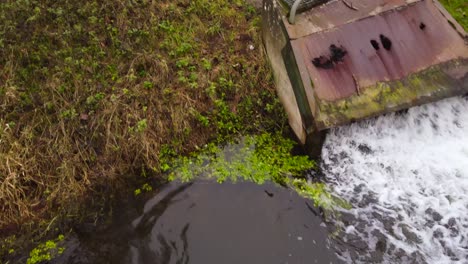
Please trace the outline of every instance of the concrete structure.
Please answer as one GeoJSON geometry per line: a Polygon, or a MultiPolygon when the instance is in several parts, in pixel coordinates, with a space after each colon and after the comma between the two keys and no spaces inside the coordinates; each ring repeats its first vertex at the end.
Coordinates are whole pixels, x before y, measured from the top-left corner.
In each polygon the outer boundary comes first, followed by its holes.
{"type": "Polygon", "coordinates": [[[464,30],[436,0],[333,0],[306,10],[296,15],[294,25],[288,22],[290,1],[263,0],[263,38],[273,71],[278,94],[287,112],[290,124],[301,143],[309,147],[312,154],[319,154],[326,129],[363,119],[454,96],[468,93],[468,37],[464,30]]]}

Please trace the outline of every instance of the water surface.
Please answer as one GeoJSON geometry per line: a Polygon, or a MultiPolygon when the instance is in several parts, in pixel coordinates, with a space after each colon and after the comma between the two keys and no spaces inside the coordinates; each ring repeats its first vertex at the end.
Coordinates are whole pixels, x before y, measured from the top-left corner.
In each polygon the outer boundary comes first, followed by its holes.
{"type": "Polygon", "coordinates": [[[80,237],[80,243],[93,257],[93,262],[120,263],[159,263],[163,264],[180,263],[205,264],[216,263],[230,264],[289,263],[340,263],[329,245],[328,231],[317,210],[310,201],[300,197],[294,191],[271,184],[259,185],[251,183],[226,183],[220,184],[209,181],[197,181],[189,184],[172,183],[165,187],[155,196],[146,202],[140,215],[132,218],[122,215],[111,228],[91,237],[80,237]]]}
{"type": "Polygon", "coordinates": [[[358,250],[360,255],[343,249],[342,255],[347,257],[350,263],[366,263],[370,261],[381,263],[468,263],[468,102],[466,98],[456,97],[430,104],[412,108],[403,113],[395,113],[332,130],[328,136],[322,154],[323,161],[322,168],[335,194],[348,200],[354,208],[343,213],[344,235],[341,239],[348,245],[358,250]]]}

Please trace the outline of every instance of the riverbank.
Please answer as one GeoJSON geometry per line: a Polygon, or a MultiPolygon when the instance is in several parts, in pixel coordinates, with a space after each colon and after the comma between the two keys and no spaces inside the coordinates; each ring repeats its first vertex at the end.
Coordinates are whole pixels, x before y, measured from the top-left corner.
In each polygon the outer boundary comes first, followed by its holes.
{"type": "MultiPolygon", "coordinates": [[[[18,251],[30,248],[31,241],[39,237],[57,243],[60,234],[66,234],[74,223],[80,222],[90,226],[103,219],[112,211],[112,201],[130,195],[137,196],[166,180],[161,175],[170,170],[172,165],[169,161],[201,149],[208,143],[218,144],[236,136],[274,131],[287,133],[287,121],[275,93],[266,57],[263,51],[259,32],[260,18],[256,9],[242,1],[206,0],[184,1],[118,1],[102,4],[90,0],[77,3],[70,1],[10,1],[0,2],[0,17],[5,24],[0,31],[0,120],[0,242],[0,263],[14,257],[18,251]]],[[[466,8],[461,1],[447,1],[450,9],[455,12],[466,29],[466,8]]]]}
{"type": "Polygon", "coordinates": [[[111,208],[111,197],[121,194],[132,193],[154,177],[170,169],[167,160],[190,153],[210,142],[222,142],[229,138],[242,134],[287,130],[286,119],[275,93],[259,33],[260,19],[256,9],[243,1],[207,0],[185,1],[115,1],[103,4],[93,1],[8,1],[0,3],[0,16],[5,23],[0,32],[0,94],[3,99],[0,105],[0,232],[2,239],[2,255],[13,253],[6,242],[15,240],[11,235],[30,232],[30,239],[50,233],[64,233],[72,222],[98,218],[111,208]]]}

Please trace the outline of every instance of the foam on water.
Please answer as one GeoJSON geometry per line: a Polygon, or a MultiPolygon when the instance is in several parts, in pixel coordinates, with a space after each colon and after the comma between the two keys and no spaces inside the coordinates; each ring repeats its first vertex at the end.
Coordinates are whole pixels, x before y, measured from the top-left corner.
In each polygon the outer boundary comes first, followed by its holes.
{"type": "MultiPolygon", "coordinates": [[[[363,250],[368,256],[377,250],[381,251],[381,261],[389,263],[401,262],[432,263],[468,263],[468,102],[466,98],[457,97],[431,104],[409,109],[407,113],[393,114],[335,129],[329,132],[322,154],[323,162],[322,167],[336,194],[348,200],[354,207],[349,213],[355,216],[353,221],[345,222],[345,232],[350,235],[358,236],[368,244],[363,250]]],[[[368,261],[364,256],[358,256],[357,260],[368,261]]]]}

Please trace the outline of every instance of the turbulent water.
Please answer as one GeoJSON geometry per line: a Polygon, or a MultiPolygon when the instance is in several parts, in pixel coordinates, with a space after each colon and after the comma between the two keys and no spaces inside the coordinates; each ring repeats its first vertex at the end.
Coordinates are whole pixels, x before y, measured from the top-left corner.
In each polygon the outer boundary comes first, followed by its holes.
{"type": "Polygon", "coordinates": [[[468,102],[466,98],[457,97],[435,103],[413,108],[404,113],[392,114],[333,130],[328,135],[322,154],[323,162],[322,167],[335,193],[349,201],[353,206],[352,210],[343,212],[344,234],[343,243],[350,245],[357,250],[341,253],[342,257],[351,262],[418,263],[468,263],[468,102]]]}

